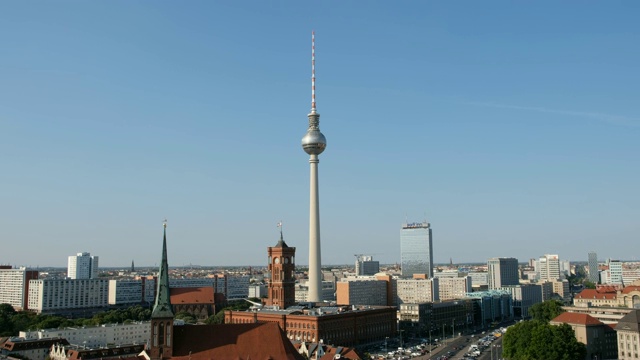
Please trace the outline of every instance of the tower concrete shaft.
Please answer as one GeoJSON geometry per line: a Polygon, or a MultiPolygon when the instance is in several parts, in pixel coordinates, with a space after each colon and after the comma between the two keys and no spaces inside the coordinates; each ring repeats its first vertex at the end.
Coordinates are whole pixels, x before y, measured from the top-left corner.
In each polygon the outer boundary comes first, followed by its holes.
{"type": "Polygon", "coordinates": [[[308,301],[317,302],[321,301],[321,292],[322,288],[321,273],[321,254],[320,231],[319,200],[318,177],[318,164],[319,162],[318,155],[311,155],[309,160],[310,164],[310,207],[309,230],[309,280],[308,301]]]}

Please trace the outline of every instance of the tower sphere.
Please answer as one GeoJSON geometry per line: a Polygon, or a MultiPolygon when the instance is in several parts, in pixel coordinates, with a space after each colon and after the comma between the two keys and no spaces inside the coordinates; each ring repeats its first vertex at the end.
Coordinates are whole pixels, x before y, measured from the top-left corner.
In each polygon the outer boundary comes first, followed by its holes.
{"type": "Polygon", "coordinates": [[[309,129],[303,138],[301,142],[303,149],[307,154],[312,155],[319,155],[325,150],[326,146],[326,139],[324,135],[317,129],[309,129]]]}

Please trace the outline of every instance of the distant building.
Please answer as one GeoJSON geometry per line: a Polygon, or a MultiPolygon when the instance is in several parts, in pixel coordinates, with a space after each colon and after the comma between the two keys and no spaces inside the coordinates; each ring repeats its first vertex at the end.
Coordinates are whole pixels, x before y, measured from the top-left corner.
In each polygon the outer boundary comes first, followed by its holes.
{"type": "Polygon", "coordinates": [[[501,322],[511,320],[514,318],[513,309],[513,300],[510,291],[498,290],[490,290],[486,291],[482,291],[469,293],[465,296],[468,298],[474,299],[477,307],[474,324],[474,330],[478,325],[481,328],[488,328],[493,322],[501,322]]]}
{"type": "Polygon", "coordinates": [[[151,278],[129,279],[115,279],[109,280],[109,298],[108,303],[115,306],[124,305],[146,304],[150,304],[154,301],[155,293],[155,280],[152,276],[151,278]]]}
{"type": "Polygon", "coordinates": [[[109,345],[114,345],[119,346],[136,343],[141,344],[148,342],[150,335],[150,321],[144,321],[142,322],[134,322],[123,324],[105,324],[94,326],[71,327],[23,331],[19,332],[19,337],[29,340],[44,339],[63,338],[67,340],[69,344],[75,345],[79,345],[91,348],[107,347],[109,345]]]}
{"type": "Polygon", "coordinates": [[[640,309],[634,309],[622,318],[615,327],[617,334],[618,356],[618,360],[634,360],[640,357],[640,309]]]}
{"type": "Polygon", "coordinates": [[[623,266],[622,261],[616,260],[608,259],[607,266],[608,264],[608,277],[606,282],[603,281],[603,283],[612,284],[623,284],[623,266]]]}
{"type": "Polygon", "coordinates": [[[417,278],[411,279],[396,279],[396,296],[395,305],[400,305],[404,303],[411,303],[434,302],[440,300],[440,295],[439,284],[442,279],[436,278],[426,279],[426,274],[424,279],[417,278]]]}
{"type": "Polygon", "coordinates": [[[258,298],[258,299],[269,296],[268,295],[268,289],[267,285],[263,284],[254,284],[249,286],[249,298],[258,298]]]}
{"type": "Polygon", "coordinates": [[[66,339],[62,338],[41,339],[33,340],[27,340],[11,339],[10,337],[7,341],[0,345],[0,354],[7,356],[15,355],[14,359],[18,358],[34,360],[44,360],[48,357],[51,347],[57,344],[69,345],[66,339]]]}
{"type": "Polygon", "coordinates": [[[518,285],[519,283],[518,260],[514,258],[490,258],[487,263],[488,271],[488,286],[490,290],[498,289],[510,285],[518,285]]]}
{"type": "Polygon", "coordinates": [[[403,277],[411,277],[415,274],[426,274],[429,278],[433,277],[433,247],[432,230],[429,223],[424,222],[422,223],[409,223],[402,226],[400,237],[401,241],[401,269],[403,277]]]}
{"type": "Polygon", "coordinates": [[[10,266],[0,266],[0,304],[4,303],[9,304],[17,311],[25,310],[29,309],[28,299],[30,280],[38,279],[39,273],[35,270],[30,270],[23,267],[15,269],[10,266]]]}
{"type": "Polygon", "coordinates": [[[63,313],[74,310],[96,308],[100,308],[108,306],[109,285],[109,280],[105,279],[40,279],[29,281],[29,291],[28,306],[30,310],[40,313],[63,313]]]}
{"type": "Polygon", "coordinates": [[[382,280],[372,279],[348,278],[350,279],[344,279],[337,283],[336,299],[337,305],[367,305],[386,306],[388,302],[386,290],[387,288],[387,282],[382,280]]]}
{"type": "Polygon", "coordinates": [[[560,279],[560,261],[558,255],[552,254],[546,254],[539,258],[537,271],[538,273],[538,279],[541,281],[554,281],[560,279]]]}
{"type": "Polygon", "coordinates": [[[195,319],[201,322],[205,321],[210,316],[216,314],[216,305],[221,302],[224,303],[224,298],[221,293],[219,299],[217,299],[212,287],[202,287],[200,288],[178,288],[170,289],[170,301],[173,307],[174,313],[185,312],[191,314],[195,319]]]}
{"type": "Polygon", "coordinates": [[[295,270],[295,247],[290,247],[285,243],[281,232],[279,242],[273,247],[268,247],[268,270],[271,276],[268,287],[268,296],[266,301],[266,305],[271,306],[275,306],[284,309],[295,304],[295,280],[294,276],[295,270]]]}
{"type": "Polygon", "coordinates": [[[464,297],[468,293],[472,292],[472,282],[471,277],[467,276],[462,277],[448,278],[439,278],[439,297],[441,301],[456,299],[460,299],[464,297]]]}
{"type": "Polygon", "coordinates": [[[488,272],[472,271],[468,273],[468,276],[470,276],[472,280],[472,285],[474,288],[484,286],[488,286],[488,272]]]}
{"type": "Polygon", "coordinates": [[[379,261],[374,261],[372,256],[361,255],[357,255],[355,263],[355,273],[357,276],[370,275],[376,275],[379,271],[379,261]]]}
{"type": "Polygon", "coordinates": [[[616,341],[616,333],[612,327],[603,323],[590,315],[577,313],[565,312],[550,321],[551,325],[559,325],[564,323],[570,325],[574,332],[577,341],[585,344],[587,352],[585,359],[615,359],[618,353],[616,341]]]}
{"type": "Polygon", "coordinates": [[[542,302],[542,290],[540,285],[530,284],[522,284],[518,285],[514,285],[504,286],[500,289],[511,293],[513,303],[513,314],[516,319],[524,319],[530,317],[529,308],[534,305],[542,302]]]}
{"type": "Polygon", "coordinates": [[[77,253],[76,255],[68,257],[68,261],[67,276],[70,279],[94,279],[98,277],[98,256],[92,256],[87,252],[83,252],[81,253],[77,253]]]}
{"type": "Polygon", "coordinates": [[[600,280],[599,277],[598,264],[597,253],[595,252],[589,252],[588,255],[588,273],[589,271],[588,277],[589,281],[590,281],[595,284],[598,284],[600,280]]]}

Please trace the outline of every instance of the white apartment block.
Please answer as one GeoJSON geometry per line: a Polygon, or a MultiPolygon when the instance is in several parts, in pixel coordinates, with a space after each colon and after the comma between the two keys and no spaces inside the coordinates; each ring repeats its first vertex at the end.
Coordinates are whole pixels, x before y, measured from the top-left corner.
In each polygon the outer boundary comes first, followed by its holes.
{"type": "MultiPolygon", "coordinates": [[[[334,281],[322,281],[322,289],[321,296],[323,301],[336,301],[336,287],[334,281]]],[[[308,302],[308,286],[305,281],[304,283],[295,283],[295,303],[308,302]]]]}
{"type": "Polygon", "coordinates": [[[488,272],[470,272],[469,271],[468,276],[470,276],[472,280],[472,285],[476,287],[483,286],[487,286],[488,284],[488,272]]]}
{"type": "Polygon", "coordinates": [[[104,307],[108,305],[109,284],[109,280],[103,279],[40,279],[29,281],[29,292],[28,305],[30,310],[38,312],[51,312],[87,308],[104,307]]]}
{"type": "Polygon", "coordinates": [[[255,285],[250,285],[249,290],[249,295],[248,293],[249,298],[261,298],[264,296],[268,296],[268,294],[267,289],[268,289],[267,285],[263,284],[253,284],[255,285]]]}
{"type": "Polygon", "coordinates": [[[109,305],[120,305],[148,303],[153,303],[155,299],[155,278],[143,278],[141,279],[121,279],[109,280],[109,305]]]}
{"type": "Polygon", "coordinates": [[[98,277],[98,264],[99,256],[92,256],[87,252],[81,252],[83,253],[78,253],[74,256],[69,256],[68,259],[67,278],[71,279],[93,279],[98,277]]]}
{"type": "Polygon", "coordinates": [[[537,263],[538,267],[537,266],[538,277],[540,281],[555,281],[561,278],[560,271],[560,261],[558,255],[554,254],[545,254],[544,256],[540,257],[537,263]]]}
{"type": "Polygon", "coordinates": [[[461,299],[465,297],[467,293],[472,292],[472,280],[470,276],[464,276],[466,277],[446,278],[439,278],[439,298],[441,301],[455,299],[461,299]]]}
{"type": "Polygon", "coordinates": [[[224,294],[227,299],[243,299],[248,297],[250,281],[251,277],[248,275],[217,275],[213,277],[201,278],[173,278],[169,279],[170,287],[173,288],[198,287],[214,287],[214,292],[224,294]]]}
{"type": "Polygon", "coordinates": [[[396,279],[396,295],[395,304],[399,305],[403,303],[413,303],[432,302],[440,300],[440,293],[439,286],[440,282],[446,280],[443,278],[434,278],[430,279],[396,279]]]}
{"type": "Polygon", "coordinates": [[[65,338],[71,345],[85,346],[89,348],[95,348],[111,346],[117,346],[133,344],[145,344],[150,338],[150,321],[143,322],[135,322],[127,324],[107,324],[96,326],[74,327],[55,329],[49,329],[19,332],[19,336],[28,340],[33,339],[46,339],[60,337],[65,338]]]}
{"type": "Polygon", "coordinates": [[[28,307],[27,299],[29,280],[38,278],[38,271],[32,270],[22,267],[18,269],[13,269],[8,266],[0,267],[0,304],[4,303],[9,304],[16,310],[19,311],[27,309],[28,307]]]}

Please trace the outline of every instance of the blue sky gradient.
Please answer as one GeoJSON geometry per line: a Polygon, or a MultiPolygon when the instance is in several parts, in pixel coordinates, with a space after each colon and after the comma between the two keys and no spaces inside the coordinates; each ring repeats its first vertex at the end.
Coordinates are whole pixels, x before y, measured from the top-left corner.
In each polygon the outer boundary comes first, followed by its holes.
{"type": "Polygon", "coordinates": [[[636,259],[640,228],[640,93],[639,2],[357,2],[69,1],[47,2],[4,2],[0,16],[0,146],[0,223],[3,248],[0,263],[31,266],[66,266],[67,256],[86,250],[100,257],[100,266],[155,265],[160,260],[162,219],[167,216],[170,265],[266,265],[266,248],[278,242],[277,222],[283,220],[286,243],[297,248],[298,265],[308,263],[308,157],[300,147],[310,107],[310,32],[316,30],[317,97],[321,128],[329,144],[320,159],[321,232],[324,264],[352,263],[354,253],[367,253],[384,263],[400,262],[400,224],[427,219],[433,224],[435,262],[482,262],[493,256],[514,256],[522,261],[551,252],[571,260],[586,260],[588,251],[597,251],[600,258],[636,259]]]}

